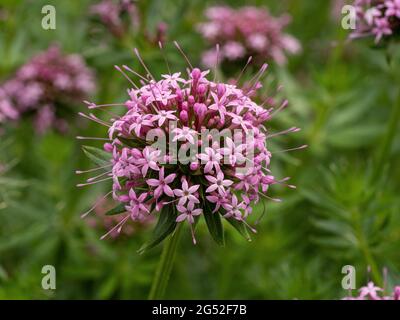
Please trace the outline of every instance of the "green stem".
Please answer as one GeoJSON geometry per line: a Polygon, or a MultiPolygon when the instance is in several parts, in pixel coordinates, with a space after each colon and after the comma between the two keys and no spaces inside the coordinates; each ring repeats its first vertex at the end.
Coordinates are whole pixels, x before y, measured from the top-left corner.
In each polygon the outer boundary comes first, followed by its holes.
{"type": "Polygon", "coordinates": [[[387,163],[387,160],[390,155],[390,153],[395,136],[396,136],[398,124],[400,121],[400,89],[398,95],[392,110],[389,122],[386,133],[383,139],[379,154],[378,153],[377,162],[375,166],[372,177],[373,181],[378,178],[381,174],[385,163],[387,163]]]}
{"type": "Polygon", "coordinates": [[[153,281],[149,296],[148,297],[149,300],[163,299],[168,283],[172,269],[174,261],[182,227],[181,222],[177,227],[175,231],[165,242],[162,253],[160,259],[153,281]]]}

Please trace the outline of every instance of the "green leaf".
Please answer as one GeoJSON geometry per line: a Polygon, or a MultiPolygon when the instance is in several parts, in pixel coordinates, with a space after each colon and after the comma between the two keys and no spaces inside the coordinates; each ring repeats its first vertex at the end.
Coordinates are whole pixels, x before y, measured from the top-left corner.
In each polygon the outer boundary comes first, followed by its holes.
{"type": "Polygon", "coordinates": [[[112,209],[106,212],[105,216],[110,216],[120,214],[127,211],[125,207],[125,203],[122,203],[118,205],[112,209]]]}
{"type": "Polygon", "coordinates": [[[143,254],[147,250],[151,249],[160,243],[169,235],[174,231],[177,225],[176,219],[177,215],[174,206],[164,206],[161,212],[156,226],[153,232],[152,239],[143,245],[138,251],[139,254],[143,254]]]}
{"type": "Polygon", "coordinates": [[[229,219],[225,219],[249,242],[252,241],[252,240],[249,233],[247,228],[245,224],[244,223],[233,218],[227,218],[229,219]]]}
{"type": "Polygon", "coordinates": [[[210,233],[213,238],[218,244],[222,246],[225,244],[223,227],[220,214],[218,212],[214,213],[213,214],[208,204],[206,202],[204,209],[204,215],[208,229],[210,233]]]}
{"type": "Polygon", "coordinates": [[[104,166],[110,163],[112,155],[109,153],[99,148],[88,146],[83,146],[83,150],[84,152],[91,161],[100,166],[104,166]]]}

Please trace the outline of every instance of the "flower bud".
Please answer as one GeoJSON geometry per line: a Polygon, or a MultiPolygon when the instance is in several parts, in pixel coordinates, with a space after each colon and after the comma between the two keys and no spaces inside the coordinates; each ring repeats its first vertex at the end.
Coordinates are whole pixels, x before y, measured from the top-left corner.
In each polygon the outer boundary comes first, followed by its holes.
{"type": "Polygon", "coordinates": [[[224,84],[219,83],[217,86],[217,93],[219,97],[221,97],[225,94],[226,90],[226,88],[224,84]]]}
{"type": "Polygon", "coordinates": [[[201,73],[200,69],[196,68],[195,67],[192,71],[191,75],[192,75],[193,80],[198,81],[196,80],[200,79],[201,75],[201,73]]]}
{"type": "Polygon", "coordinates": [[[103,147],[105,151],[110,152],[114,151],[113,150],[113,147],[111,143],[105,143],[103,147]]]}
{"type": "Polygon", "coordinates": [[[180,113],[180,117],[181,121],[183,121],[185,123],[189,122],[188,121],[188,114],[186,110],[182,110],[180,113]]]}
{"type": "Polygon", "coordinates": [[[195,171],[199,168],[199,163],[197,162],[193,162],[191,163],[190,164],[190,170],[195,171]]]}
{"type": "Polygon", "coordinates": [[[205,94],[207,89],[205,85],[204,84],[200,84],[197,89],[197,94],[202,96],[203,95],[205,94]]]}

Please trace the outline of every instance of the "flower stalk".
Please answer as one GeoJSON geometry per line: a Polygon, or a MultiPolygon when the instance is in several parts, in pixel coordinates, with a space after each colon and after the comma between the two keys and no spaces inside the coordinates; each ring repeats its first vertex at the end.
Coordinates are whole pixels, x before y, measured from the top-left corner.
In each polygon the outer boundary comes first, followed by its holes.
{"type": "Polygon", "coordinates": [[[181,234],[182,224],[179,224],[175,231],[165,242],[160,259],[153,281],[149,295],[147,300],[152,300],[163,299],[170,277],[175,258],[176,252],[178,246],[179,240],[181,234]]]}

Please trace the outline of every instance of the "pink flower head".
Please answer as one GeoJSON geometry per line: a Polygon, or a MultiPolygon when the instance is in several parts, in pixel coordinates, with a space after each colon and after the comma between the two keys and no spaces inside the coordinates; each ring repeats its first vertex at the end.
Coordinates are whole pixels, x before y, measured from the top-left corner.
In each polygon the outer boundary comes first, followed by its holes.
{"type": "Polygon", "coordinates": [[[72,114],[72,110],[65,106],[74,105],[80,102],[93,92],[95,87],[93,73],[86,65],[82,58],[78,55],[64,55],[58,46],[51,46],[45,51],[40,53],[32,58],[24,65],[17,70],[13,78],[0,85],[0,122],[7,120],[15,120],[25,115],[33,115],[35,127],[38,133],[42,133],[50,128],[55,128],[60,132],[64,133],[67,127],[64,117],[72,114]]]}
{"type": "MultiPolygon", "coordinates": [[[[108,122],[92,115],[90,119],[108,127],[108,140],[100,154],[102,157],[101,166],[93,170],[103,169],[105,172],[90,179],[82,186],[106,180],[112,180],[112,189],[110,193],[116,201],[122,202],[123,206],[127,211],[126,220],[122,219],[116,230],[119,230],[124,222],[133,217],[139,220],[149,215],[168,215],[164,221],[181,223],[186,220],[190,225],[194,242],[194,227],[195,217],[207,216],[207,220],[224,218],[241,224],[254,231],[245,220],[251,215],[253,204],[258,202],[261,195],[267,198],[268,186],[276,182],[272,177],[269,169],[271,154],[267,148],[267,135],[266,124],[271,118],[269,109],[252,101],[252,94],[236,85],[216,82],[209,79],[209,70],[203,71],[197,68],[190,68],[186,76],[179,73],[164,75],[158,81],[152,74],[148,80],[142,76],[141,82],[128,89],[129,99],[124,103],[125,113],[118,117],[114,115],[108,122]]],[[[249,10],[244,15],[258,15],[257,11],[249,10]]],[[[252,90],[256,91],[261,87],[256,84],[251,84],[252,90]]],[[[168,232],[173,232],[173,226],[168,226],[168,232]]],[[[96,105],[89,103],[89,108],[94,109],[96,105]]],[[[222,14],[230,14],[228,10],[222,10],[222,14]]],[[[244,30],[252,26],[241,25],[244,30]]],[[[263,65],[261,74],[267,66],[263,65]]],[[[230,32],[235,30],[224,30],[230,32]]]]}
{"type": "MultiPolygon", "coordinates": [[[[295,54],[299,52],[301,48],[300,44],[295,38],[284,33],[284,29],[290,20],[287,15],[276,18],[272,16],[266,8],[262,8],[247,6],[236,9],[226,6],[219,7],[209,7],[206,12],[206,16],[208,20],[198,26],[198,30],[207,41],[214,47],[218,43],[221,47],[218,62],[231,61],[239,61],[252,56],[261,64],[267,59],[271,59],[280,64],[286,63],[286,54],[295,54]]],[[[204,52],[202,60],[206,67],[213,67],[217,62],[217,58],[218,52],[213,49],[204,52]]]]}

